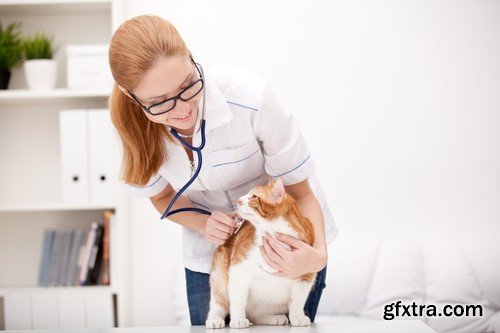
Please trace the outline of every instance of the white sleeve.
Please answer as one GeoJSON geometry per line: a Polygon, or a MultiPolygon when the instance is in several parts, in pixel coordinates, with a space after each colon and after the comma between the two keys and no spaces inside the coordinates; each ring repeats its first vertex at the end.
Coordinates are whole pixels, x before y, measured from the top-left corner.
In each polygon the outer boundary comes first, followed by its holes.
{"type": "Polygon", "coordinates": [[[160,193],[169,183],[165,178],[160,175],[156,175],[151,178],[147,185],[141,186],[143,187],[129,184],[124,184],[127,188],[129,193],[134,197],[143,198],[148,198],[160,193]]]}
{"type": "Polygon", "coordinates": [[[265,159],[265,171],[271,176],[276,177],[280,177],[285,185],[292,185],[300,182],[308,178],[314,170],[315,166],[303,137],[297,124],[293,116],[284,111],[269,85],[264,89],[262,103],[254,119],[254,131],[258,140],[261,142],[263,152],[265,159]]]}

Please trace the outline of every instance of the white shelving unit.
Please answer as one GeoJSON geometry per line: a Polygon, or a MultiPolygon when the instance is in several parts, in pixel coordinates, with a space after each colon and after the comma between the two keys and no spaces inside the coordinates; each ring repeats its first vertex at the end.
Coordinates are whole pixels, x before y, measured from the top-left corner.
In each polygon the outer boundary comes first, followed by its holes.
{"type": "Polygon", "coordinates": [[[21,20],[21,34],[26,35],[41,31],[52,35],[58,48],[55,57],[58,63],[58,78],[55,90],[44,92],[28,90],[21,67],[13,70],[9,90],[0,90],[0,262],[0,296],[16,291],[31,292],[51,290],[58,291],[84,288],[96,292],[113,293],[116,297],[119,323],[126,321],[126,298],[122,276],[123,268],[118,257],[111,258],[117,266],[116,276],[111,277],[111,286],[75,287],[37,287],[44,230],[48,228],[89,228],[93,221],[102,221],[102,212],[111,209],[115,212],[116,233],[112,235],[118,239],[119,247],[117,251],[121,256],[126,243],[126,199],[117,186],[115,202],[69,204],[62,201],[61,193],[58,114],[61,109],[106,108],[110,91],[100,90],[74,90],[66,88],[66,62],[65,47],[69,44],[102,44],[109,43],[112,33],[121,21],[123,3],[119,0],[58,0],[0,1],[0,19],[4,25],[21,20]]]}

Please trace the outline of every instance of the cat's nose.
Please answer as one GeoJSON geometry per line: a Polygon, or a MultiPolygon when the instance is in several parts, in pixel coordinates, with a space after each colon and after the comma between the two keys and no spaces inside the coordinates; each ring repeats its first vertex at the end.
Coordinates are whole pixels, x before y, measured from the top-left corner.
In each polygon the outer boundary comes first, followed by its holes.
{"type": "Polygon", "coordinates": [[[243,203],[243,201],[240,197],[237,201],[237,205],[242,205],[243,203]]]}

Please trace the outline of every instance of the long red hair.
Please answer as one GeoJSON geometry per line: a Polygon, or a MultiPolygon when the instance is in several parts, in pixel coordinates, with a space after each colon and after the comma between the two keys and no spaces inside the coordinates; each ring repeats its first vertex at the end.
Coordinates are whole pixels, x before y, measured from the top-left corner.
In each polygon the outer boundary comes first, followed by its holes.
{"type": "Polygon", "coordinates": [[[128,20],[121,25],[112,36],[109,51],[109,63],[115,83],[109,101],[111,119],[120,136],[123,149],[123,155],[120,178],[126,183],[137,185],[145,185],[167,159],[166,140],[173,140],[165,126],[149,120],[139,106],[118,88],[118,85],[128,90],[133,90],[139,83],[144,73],[161,57],[166,57],[189,54],[189,50],[180,35],[172,24],[158,16],[150,15],[141,15],[128,20]]]}

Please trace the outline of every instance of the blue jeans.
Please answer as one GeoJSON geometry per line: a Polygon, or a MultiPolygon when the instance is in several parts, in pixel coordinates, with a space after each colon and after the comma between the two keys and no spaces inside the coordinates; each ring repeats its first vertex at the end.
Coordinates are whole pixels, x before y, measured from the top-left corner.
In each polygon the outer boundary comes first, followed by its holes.
{"type": "MultiPolygon", "coordinates": [[[[188,303],[190,315],[191,325],[205,325],[207,317],[209,311],[210,295],[209,274],[191,271],[185,267],[186,284],[188,303]]],[[[318,272],[315,282],[307,299],[304,309],[305,314],[310,318],[311,322],[314,322],[318,306],[322,292],[326,285],[325,283],[327,267],[318,272]]],[[[226,323],[229,324],[229,317],[226,317],[226,323]]]]}

